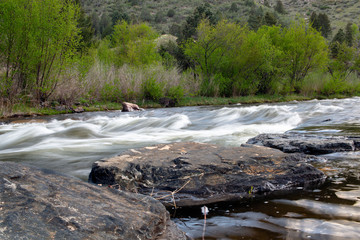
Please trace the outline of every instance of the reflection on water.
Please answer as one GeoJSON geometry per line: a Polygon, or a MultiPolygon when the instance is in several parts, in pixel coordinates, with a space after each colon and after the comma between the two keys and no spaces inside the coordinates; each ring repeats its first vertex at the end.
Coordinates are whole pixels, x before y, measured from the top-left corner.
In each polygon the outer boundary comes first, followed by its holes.
{"type": "MultiPolygon", "coordinates": [[[[222,107],[193,107],[162,109],[151,109],[141,112],[123,113],[119,111],[77,114],[43,118],[44,121],[37,121],[30,123],[0,124],[0,160],[21,162],[66,173],[87,180],[93,161],[110,157],[130,148],[141,147],[161,143],[184,141],[209,142],[228,146],[239,146],[250,138],[262,133],[273,133],[296,132],[332,135],[360,135],[360,97],[338,100],[329,100],[257,105],[238,105],[222,107]]],[[[360,154],[351,152],[326,155],[327,161],[314,164],[329,176],[329,181],[323,188],[308,192],[300,190],[292,194],[242,203],[225,203],[208,206],[210,210],[206,225],[205,239],[360,239],[359,201],[360,195],[360,154]]],[[[204,221],[200,208],[187,208],[177,209],[173,216],[177,224],[193,238],[202,239],[204,221]]]]}

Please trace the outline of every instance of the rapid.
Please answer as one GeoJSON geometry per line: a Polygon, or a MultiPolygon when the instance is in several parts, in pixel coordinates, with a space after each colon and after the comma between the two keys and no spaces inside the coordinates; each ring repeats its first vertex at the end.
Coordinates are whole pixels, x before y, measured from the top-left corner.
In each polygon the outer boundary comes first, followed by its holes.
{"type": "MultiPolygon", "coordinates": [[[[0,160],[19,162],[64,173],[87,181],[93,162],[105,158],[111,157],[131,148],[142,147],[162,143],[189,141],[212,143],[228,146],[238,146],[244,143],[250,138],[262,133],[278,133],[291,132],[346,136],[360,136],[360,97],[344,99],[320,100],[271,104],[192,107],[149,109],[139,112],[123,113],[119,111],[76,114],[42,117],[40,121],[26,122],[0,123],[0,160]]],[[[318,168],[325,169],[329,179],[324,187],[307,192],[302,191],[292,194],[242,203],[223,203],[210,206],[204,233],[203,229],[204,221],[200,208],[179,209],[172,211],[173,219],[191,238],[202,239],[202,234],[207,239],[360,239],[360,154],[356,152],[324,155],[328,159],[316,164],[318,168]]]]}

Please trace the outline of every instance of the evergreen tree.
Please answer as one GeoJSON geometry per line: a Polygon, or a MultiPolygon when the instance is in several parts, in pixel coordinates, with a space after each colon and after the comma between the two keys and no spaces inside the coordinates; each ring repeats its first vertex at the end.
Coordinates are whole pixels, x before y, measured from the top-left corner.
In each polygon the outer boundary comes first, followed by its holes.
{"type": "Polygon", "coordinates": [[[320,33],[321,31],[323,37],[327,38],[331,35],[332,29],[331,31],[331,26],[330,21],[327,15],[328,14],[322,13],[321,12],[318,16],[318,20],[321,30],[320,28],[320,33]]]}
{"type": "Polygon", "coordinates": [[[277,20],[274,14],[270,12],[267,12],[265,15],[264,20],[266,25],[271,26],[275,25],[277,24],[277,20]]]}
{"type": "Polygon", "coordinates": [[[310,23],[313,28],[320,32],[321,27],[319,22],[318,15],[317,16],[316,12],[313,12],[310,17],[310,23]]]}
{"type": "Polygon", "coordinates": [[[346,26],[345,33],[345,38],[346,44],[350,47],[354,46],[353,45],[354,40],[354,36],[352,27],[352,23],[348,23],[346,26]]]}
{"type": "Polygon", "coordinates": [[[100,20],[99,27],[100,34],[102,38],[103,38],[111,34],[113,30],[111,18],[105,13],[104,13],[101,18],[100,20]]]}
{"type": "Polygon", "coordinates": [[[79,50],[82,51],[90,47],[95,31],[94,27],[93,26],[91,17],[87,16],[84,11],[85,10],[81,9],[79,14],[78,23],[77,27],[78,27],[80,31],[79,34],[81,37],[80,43],[79,46],[79,50]]]}
{"type": "Polygon", "coordinates": [[[346,41],[345,33],[344,33],[343,29],[340,28],[337,33],[334,37],[332,41],[330,46],[331,50],[332,57],[336,58],[339,52],[340,45],[346,41]]]}
{"type": "Polygon", "coordinates": [[[216,22],[214,15],[211,10],[209,4],[205,4],[200,6],[195,9],[192,15],[187,18],[185,23],[183,27],[182,38],[178,40],[182,41],[195,36],[196,32],[196,29],[202,19],[208,19],[210,23],[210,24],[214,25],[216,22]]]}
{"type": "Polygon", "coordinates": [[[256,31],[259,27],[263,25],[264,15],[263,10],[260,6],[260,8],[252,7],[250,11],[248,20],[248,24],[251,29],[256,31]]]}
{"type": "Polygon", "coordinates": [[[281,0],[278,0],[276,3],[275,8],[274,6],[275,11],[281,14],[285,14],[286,12],[284,8],[283,4],[281,0]]]}

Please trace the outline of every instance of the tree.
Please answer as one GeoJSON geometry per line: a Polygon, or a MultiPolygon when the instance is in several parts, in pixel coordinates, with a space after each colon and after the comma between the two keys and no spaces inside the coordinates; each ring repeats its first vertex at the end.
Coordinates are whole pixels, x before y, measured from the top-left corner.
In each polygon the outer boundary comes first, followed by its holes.
{"type": "Polygon", "coordinates": [[[335,58],[337,57],[339,51],[340,45],[346,41],[345,34],[342,28],[340,28],[337,33],[332,40],[331,45],[330,45],[332,57],[335,58]]]}
{"type": "Polygon", "coordinates": [[[274,6],[275,11],[281,14],[286,14],[286,13],[285,9],[281,0],[277,0],[275,7],[274,6]]]}
{"type": "Polygon", "coordinates": [[[195,9],[192,15],[187,18],[185,24],[184,23],[181,39],[179,39],[180,42],[188,39],[192,37],[195,37],[196,32],[196,28],[197,28],[202,19],[208,19],[210,24],[214,25],[216,22],[216,20],[210,8],[210,5],[206,4],[200,6],[195,9]]]}
{"type": "Polygon", "coordinates": [[[99,24],[99,32],[102,38],[104,38],[112,33],[113,29],[112,21],[110,16],[105,13],[101,16],[101,18],[99,24]]]}
{"type": "Polygon", "coordinates": [[[312,28],[308,28],[303,20],[298,21],[300,22],[293,22],[288,28],[284,29],[284,35],[281,47],[284,52],[284,58],[283,63],[285,64],[284,68],[290,80],[290,88],[298,92],[299,92],[303,80],[310,70],[318,68],[323,68],[327,62],[327,56],[328,47],[326,41],[319,32],[312,28]]]}
{"type": "Polygon", "coordinates": [[[57,86],[60,73],[62,72],[71,57],[75,52],[78,45],[79,38],[77,26],[77,15],[79,11],[78,6],[71,1],[53,0],[4,0],[0,2],[0,40],[0,58],[1,64],[5,66],[6,71],[4,80],[6,87],[10,87],[17,81],[18,87],[25,91],[29,91],[33,90],[38,100],[42,102],[47,100],[57,86]]]}
{"type": "Polygon", "coordinates": [[[331,35],[332,29],[331,31],[331,26],[330,21],[326,13],[320,13],[318,16],[318,23],[320,27],[320,31],[323,37],[327,38],[331,35]]]}
{"type": "Polygon", "coordinates": [[[274,14],[270,12],[267,12],[265,15],[264,20],[266,25],[271,26],[275,25],[277,24],[277,20],[274,14]]]}
{"type": "Polygon", "coordinates": [[[352,25],[352,23],[348,23],[346,26],[345,31],[345,39],[347,46],[352,47],[353,45],[354,39],[354,35],[352,25]]]}
{"type": "Polygon", "coordinates": [[[155,40],[159,35],[150,27],[146,23],[140,24],[129,24],[123,20],[114,26],[114,31],[111,38],[113,47],[116,54],[116,60],[115,60],[118,65],[122,65],[126,63],[137,66],[138,65],[146,65],[154,62],[160,60],[160,55],[157,53],[155,40]]]}
{"type": "Polygon", "coordinates": [[[175,16],[175,10],[173,9],[169,9],[167,13],[167,16],[171,18],[175,16]]]}
{"type": "Polygon", "coordinates": [[[260,8],[252,7],[250,11],[248,20],[248,24],[251,29],[256,31],[262,24],[263,26],[264,15],[263,10],[260,6],[260,8]]]}
{"type": "MultiPolygon", "coordinates": [[[[208,20],[202,20],[197,29],[197,33],[198,37],[196,42],[190,40],[186,43],[184,53],[195,62],[196,71],[201,75],[203,79],[201,89],[203,95],[210,96],[214,95],[214,89],[210,86],[211,84],[212,77],[218,74],[225,75],[229,68],[229,58],[242,43],[245,33],[248,30],[234,23],[229,23],[225,21],[220,21],[216,26],[212,26],[208,20]]],[[[228,93],[223,93],[228,96],[228,93]]],[[[229,88],[231,92],[231,85],[229,88]]]]}
{"type": "Polygon", "coordinates": [[[317,12],[312,12],[312,13],[310,17],[310,23],[311,27],[312,27],[318,31],[320,32],[321,29],[321,25],[319,21],[318,16],[316,13],[317,12]]]}

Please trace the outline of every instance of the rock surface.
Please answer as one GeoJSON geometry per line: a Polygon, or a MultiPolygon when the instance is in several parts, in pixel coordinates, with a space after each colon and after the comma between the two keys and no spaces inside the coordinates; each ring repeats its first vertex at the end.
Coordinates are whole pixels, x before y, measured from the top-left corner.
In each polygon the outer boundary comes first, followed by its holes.
{"type": "Polygon", "coordinates": [[[248,140],[247,144],[255,144],[275,148],[287,153],[293,153],[298,152],[317,155],[320,154],[326,154],[336,152],[353,151],[360,150],[360,138],[358,137],[329,136],[324,136],[305,134],[262,134],[248,140]]]}
{"type": "Polygon", "coordinates": [[[185,234],[178,229],[174,223],[169,220],[169,214],[161,203],[147,196],[125,192],[105,187],[101,187],[48,171],[9,162],[0,162],[0,239],[112,239],[186,239],[185,234]]]}
{"type": "Polygon", "coordinates": [[[122,112],[127,112],[138,111],[142,110],[137,104],[126,102],[122,102],[122,106],[123,106],[122,112]]]}
{"type": "Polygon", "coordinates": [[[246,145],[239,147],[226,148],[210,144],[192,143],[182,143],[165,144],[137,149],[132,149],[112,158],[95,162],[89,177],[89,181],[109,185],[126,190],[150,195],[168,205],[173,205],[175,200],[175,206],[192,206],[224,201],[240,200],[246,198],[266,195],[275,191],[283,191],[293,190],[299,187],[310,188],[323,183],[325,179],[325,174],[306,163],[307,156],[300,154],[287,154],[275,149],[253,145],[246,145]]]}

